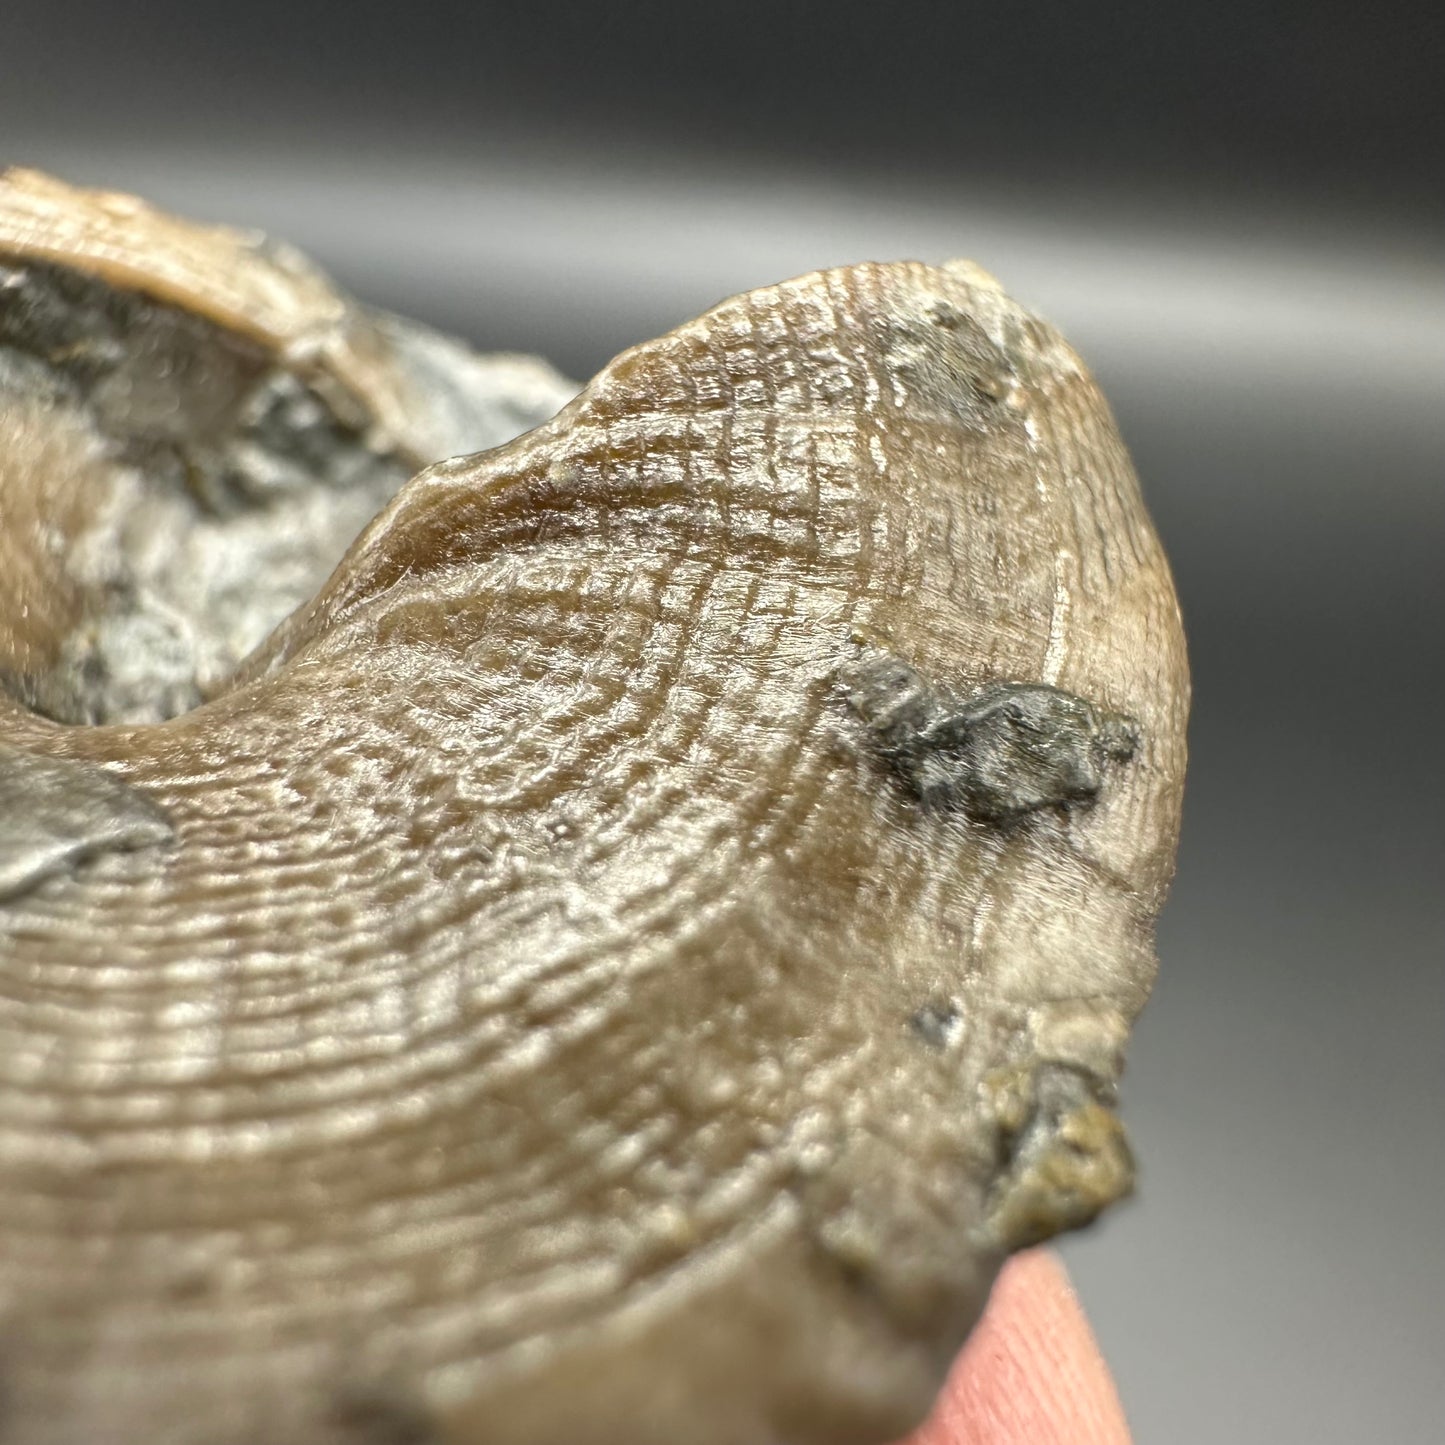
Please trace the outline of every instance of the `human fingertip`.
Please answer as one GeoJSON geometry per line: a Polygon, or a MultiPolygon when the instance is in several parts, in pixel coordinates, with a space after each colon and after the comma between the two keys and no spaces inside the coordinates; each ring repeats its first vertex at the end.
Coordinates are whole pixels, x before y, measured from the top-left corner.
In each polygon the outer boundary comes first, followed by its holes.
{"type": "Polygon", "coordinates": [[[1050,1250],[1038,1249],[1014,1257],[1002,1269],[983,1317],[959,1357],[930,1420],[902,1445],[1129,1445],[1130,1435],[1114,1383],[1061,1262],[1050,1250]]]}

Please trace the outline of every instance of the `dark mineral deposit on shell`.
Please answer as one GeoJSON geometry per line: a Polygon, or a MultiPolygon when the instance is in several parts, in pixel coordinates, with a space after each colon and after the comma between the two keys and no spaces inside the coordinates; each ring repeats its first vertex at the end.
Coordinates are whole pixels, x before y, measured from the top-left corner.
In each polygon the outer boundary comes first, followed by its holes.
{"type": "Polygon", "coordinates": [[[1154,974],[1153,927],[1172,869],[1184,766],[1186,662],[1171,579],[1105,400],[1069,346],[972,264],[863,263],[750,291],[617,358],[579,393],[538,361],[492,357],[350,301],[286,248],[15,170],[0,176],[0,1432],[4,1445],[880,1445],[922,1418],[1009,1252],[1086,1222],[1131,1187],[1131,1158],[1114,1110],[1122,1044],[1154,974]]]}

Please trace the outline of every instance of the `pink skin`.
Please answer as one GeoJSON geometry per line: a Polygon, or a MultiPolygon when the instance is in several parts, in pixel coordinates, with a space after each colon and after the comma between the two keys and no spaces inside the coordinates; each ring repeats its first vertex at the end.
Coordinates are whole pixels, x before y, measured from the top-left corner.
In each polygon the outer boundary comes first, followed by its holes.
{"type": "Polygon", "coordinates": [[[1000,1275],[984,1317],[960,1357],[930,1421],[900,1445],[1129,1445],[1129,1432],[1113,1382],[1061,1264],[1051,1252],[1036,1249],[1012,1259],[1000,1275]]]}

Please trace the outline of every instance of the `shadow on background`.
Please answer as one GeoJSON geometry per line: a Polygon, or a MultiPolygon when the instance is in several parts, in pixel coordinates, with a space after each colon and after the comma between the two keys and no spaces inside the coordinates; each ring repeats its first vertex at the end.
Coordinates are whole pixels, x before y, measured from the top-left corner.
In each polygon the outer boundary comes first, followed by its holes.
{"type": "Polygon", "coordinates": [[[185,214],[259,224],[300,244],[360,294],[497,348],[538,350],[578,376],[731,292],[839,261],[971,254],[1070,334],[1111,396],[1178,574],[1196,677],[1191,772],[1179,879],[1161,931],[1161,984],[1137,1035],[1124,1103],[1142,1162],[1141,1200],[1066,1249],[1142,1443],[1434,1441],[1445,1409],[1440,1360],[1445,1253],[1434,1244],[1445,1183],[1445,923],[1442,919],[1442,544],[1445,540],[1445,272],[1440,21],[1397,8],[1387,21],[1328,6],[999,8],[782,3],[573,12],[557,6],[208,5],[79,7],[11,0],[0,70],[0,125],[8,157],[78,181],[132,189],[185,214]]]}

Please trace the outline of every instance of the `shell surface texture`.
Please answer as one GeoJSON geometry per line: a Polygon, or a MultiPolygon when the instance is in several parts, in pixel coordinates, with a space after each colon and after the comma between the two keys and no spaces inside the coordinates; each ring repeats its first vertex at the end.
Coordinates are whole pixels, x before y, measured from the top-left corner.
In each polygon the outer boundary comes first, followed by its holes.
{"type": "Polygon", "coordinates": [[[1009,1252],[1086,1222],[1131,1187],[1132,1161],[1114,1107],[1122,1044],[1154,976],[1154,923],[1172,872],[1184,768],[1188,673],[1172,581],[1106,402],[1068,345],[971,264],[862,263],[742,294],[610,363],[580,394],[537,361],[491,358],[345,299],[295,254],[245,234],[170,219],[135,201],[12,170],[0,176],[0,1433],[3,1445],[558,1445],[879,1445],[921,1420],[1009,1252]]]}

